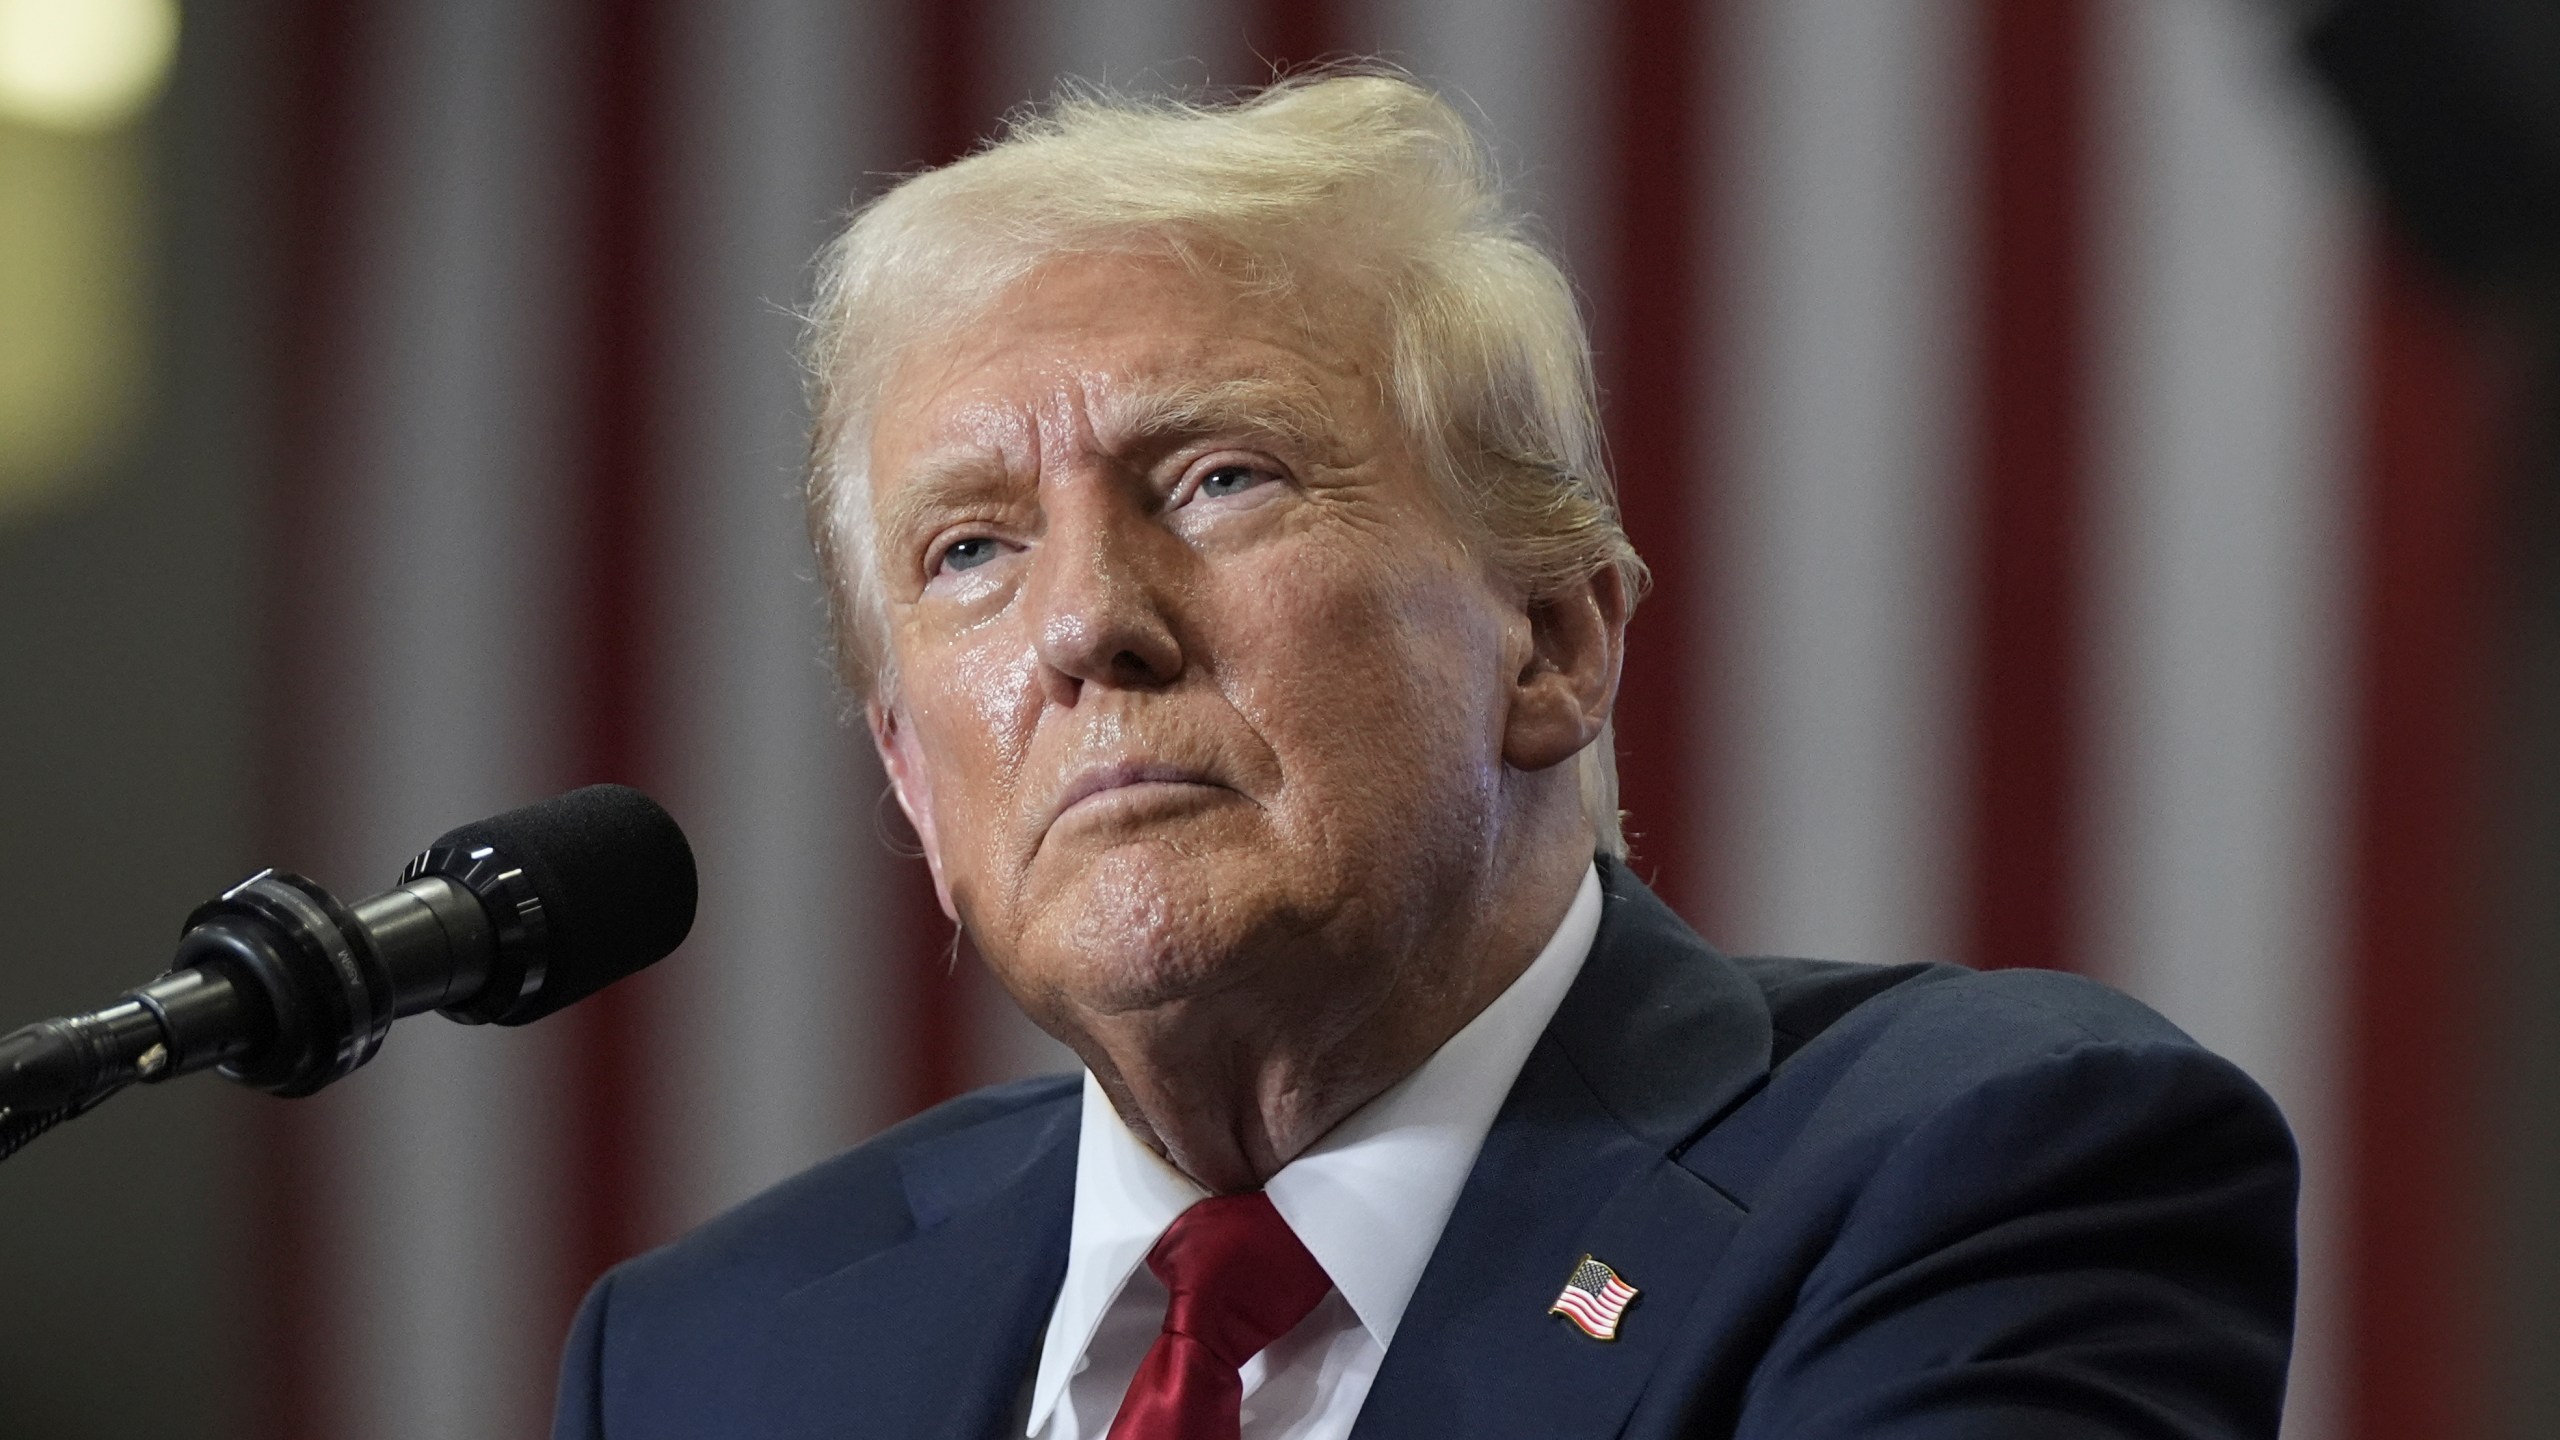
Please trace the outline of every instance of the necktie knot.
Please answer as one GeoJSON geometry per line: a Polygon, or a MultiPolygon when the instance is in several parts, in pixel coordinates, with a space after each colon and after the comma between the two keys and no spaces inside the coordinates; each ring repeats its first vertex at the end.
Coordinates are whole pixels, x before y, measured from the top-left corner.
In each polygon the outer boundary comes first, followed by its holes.
{"type": "Polygon", "coordinates": [[[1218,1440],[1239,1435],[1240,1369],[1248,1360],[1302,1322],[1332,1288],[1331,1280],[1262,1192],[1201,1199],[1174,1221],[1148,1256],[1147,1264],[1170,1294],[1163,1330],[1138,1372],[1109,1431],[1109,1440],[1218,1440]]]}
{"type": "Polygon", "coordinates": [[[1146,1261],[1171,1295],[1164,1330],[1197,1339],[1230,1367],[1238,1367],[1298,1324],[1333,1286],[1328,1277],[1262,1191],[1202,1199],[1173,1222],[1146,1261]]]}

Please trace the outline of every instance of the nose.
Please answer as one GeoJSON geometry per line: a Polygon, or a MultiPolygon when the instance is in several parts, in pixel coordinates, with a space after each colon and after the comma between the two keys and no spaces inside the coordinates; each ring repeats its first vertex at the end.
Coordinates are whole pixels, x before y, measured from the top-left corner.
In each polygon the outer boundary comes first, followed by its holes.
{"type": "Polygon", "coordinates": [[[1032,555],[1029,590],[1037,656],[1050,699],[1072,707],[1089,684],[1118,689],[1157,689],[1169,684],[1183,671],[1184,655],[1166,605],[1163,546],[1180,543],[1132,506],[1095,499],[1051,508],[1044,536],[1032,555]]]}

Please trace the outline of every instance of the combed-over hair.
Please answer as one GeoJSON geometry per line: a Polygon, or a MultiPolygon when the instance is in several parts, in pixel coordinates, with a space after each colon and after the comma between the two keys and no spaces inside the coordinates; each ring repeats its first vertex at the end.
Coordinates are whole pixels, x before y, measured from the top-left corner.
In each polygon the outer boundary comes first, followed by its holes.
{"type": "MultiPolygon", "coordinates": [[[[1133,100],[1081,88],[1011,120],[1001,138],[960,161],[910,177],[867,204],[822,255],[806,345],[815,420],[807,482],[808,522],[826,581],[839,673],[856,700],[893,699],[896,685],[876,556],[868,465],[873,407],[904,347],[978,316],[1045,262],[1074,255],[1162,254],[1255,293],[1331,316],[1342,298],[1380,318],[1388,348],[1387,398],[1456,514],[1478,530],[1494,565],[1533,598],[1562,593],[1605,568],[1618,574],[1632,602],[1646,575],[1621,526],[1600,432],[1588,342],[1565,275],[1505,206],[1484,147],[1449,103],[1400,75],[1339,73],[1285,80],[1233,104],[1133,100]]],[[[1605,851],[1623,856],[1612,737],[1606,730],[1578,760],[1583,804],[1605,851]]]]}

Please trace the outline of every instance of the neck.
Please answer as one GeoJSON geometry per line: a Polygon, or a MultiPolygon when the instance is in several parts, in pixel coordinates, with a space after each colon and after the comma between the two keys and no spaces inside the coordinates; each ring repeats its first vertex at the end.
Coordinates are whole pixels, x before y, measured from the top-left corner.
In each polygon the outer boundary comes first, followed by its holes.
{"type": "Polygon", "coordinates": [[[1300,954],[1250,971],[1276,980],[1120,1014],[1078,1016],[1064,1037],[1080,1054],[1133,1134],[1212,1194],[1254,1190],[1349,1115],[1412,1072],[1513,983],[1551,938],[1574,897],[1592,852],[1587,835],[1579,830],[1487,871],[1436,917],[1441,923],[1395,956],[1353,937],[1312,943],[1351,946],[1350,953],[1321,957],[1300,954]],[[1355,977],[1355,983],[1288,984],[1307,975],[1355,977]]]}

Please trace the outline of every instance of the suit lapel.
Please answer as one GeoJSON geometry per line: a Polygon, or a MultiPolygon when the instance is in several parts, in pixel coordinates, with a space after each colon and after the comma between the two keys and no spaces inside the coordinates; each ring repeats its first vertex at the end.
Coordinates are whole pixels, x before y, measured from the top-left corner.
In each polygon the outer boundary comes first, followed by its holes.
{"type": "Polygon", "coordinates": [[[1770,1019],[1757,985],[1709,949],[1622,868],[1603,860],[1604,916],[1591,956],[1510,1093],[1403,1319],[1353,1433],[1356,1440],[1438,1434],[1580,1440],[1615,1435],[1744,1215],[1737,1205],[1668,1157],[1765,1077],[1770,1051],[1770,1019]],[[1637,1292],[1611,1341],[1596,1341],[1548,1310],[1584,1253],[1610,1264],[1637,1292]]]}
{"type": "Polygon", "coordinates": [[[790,1293],[776,1308],[759,1351],[762,1401],[753,1409],[771,1440],[817,1440],[821,1437],[912,1437],[916,1440],[989,1440],[1007,1429],[1063,1274],[1071,1225],[1077,1107],[1069,1103],[978,1127],[923,1146],[902,1158],[903,1180],[918,1227],[915,1235],[790,1293]]]}

